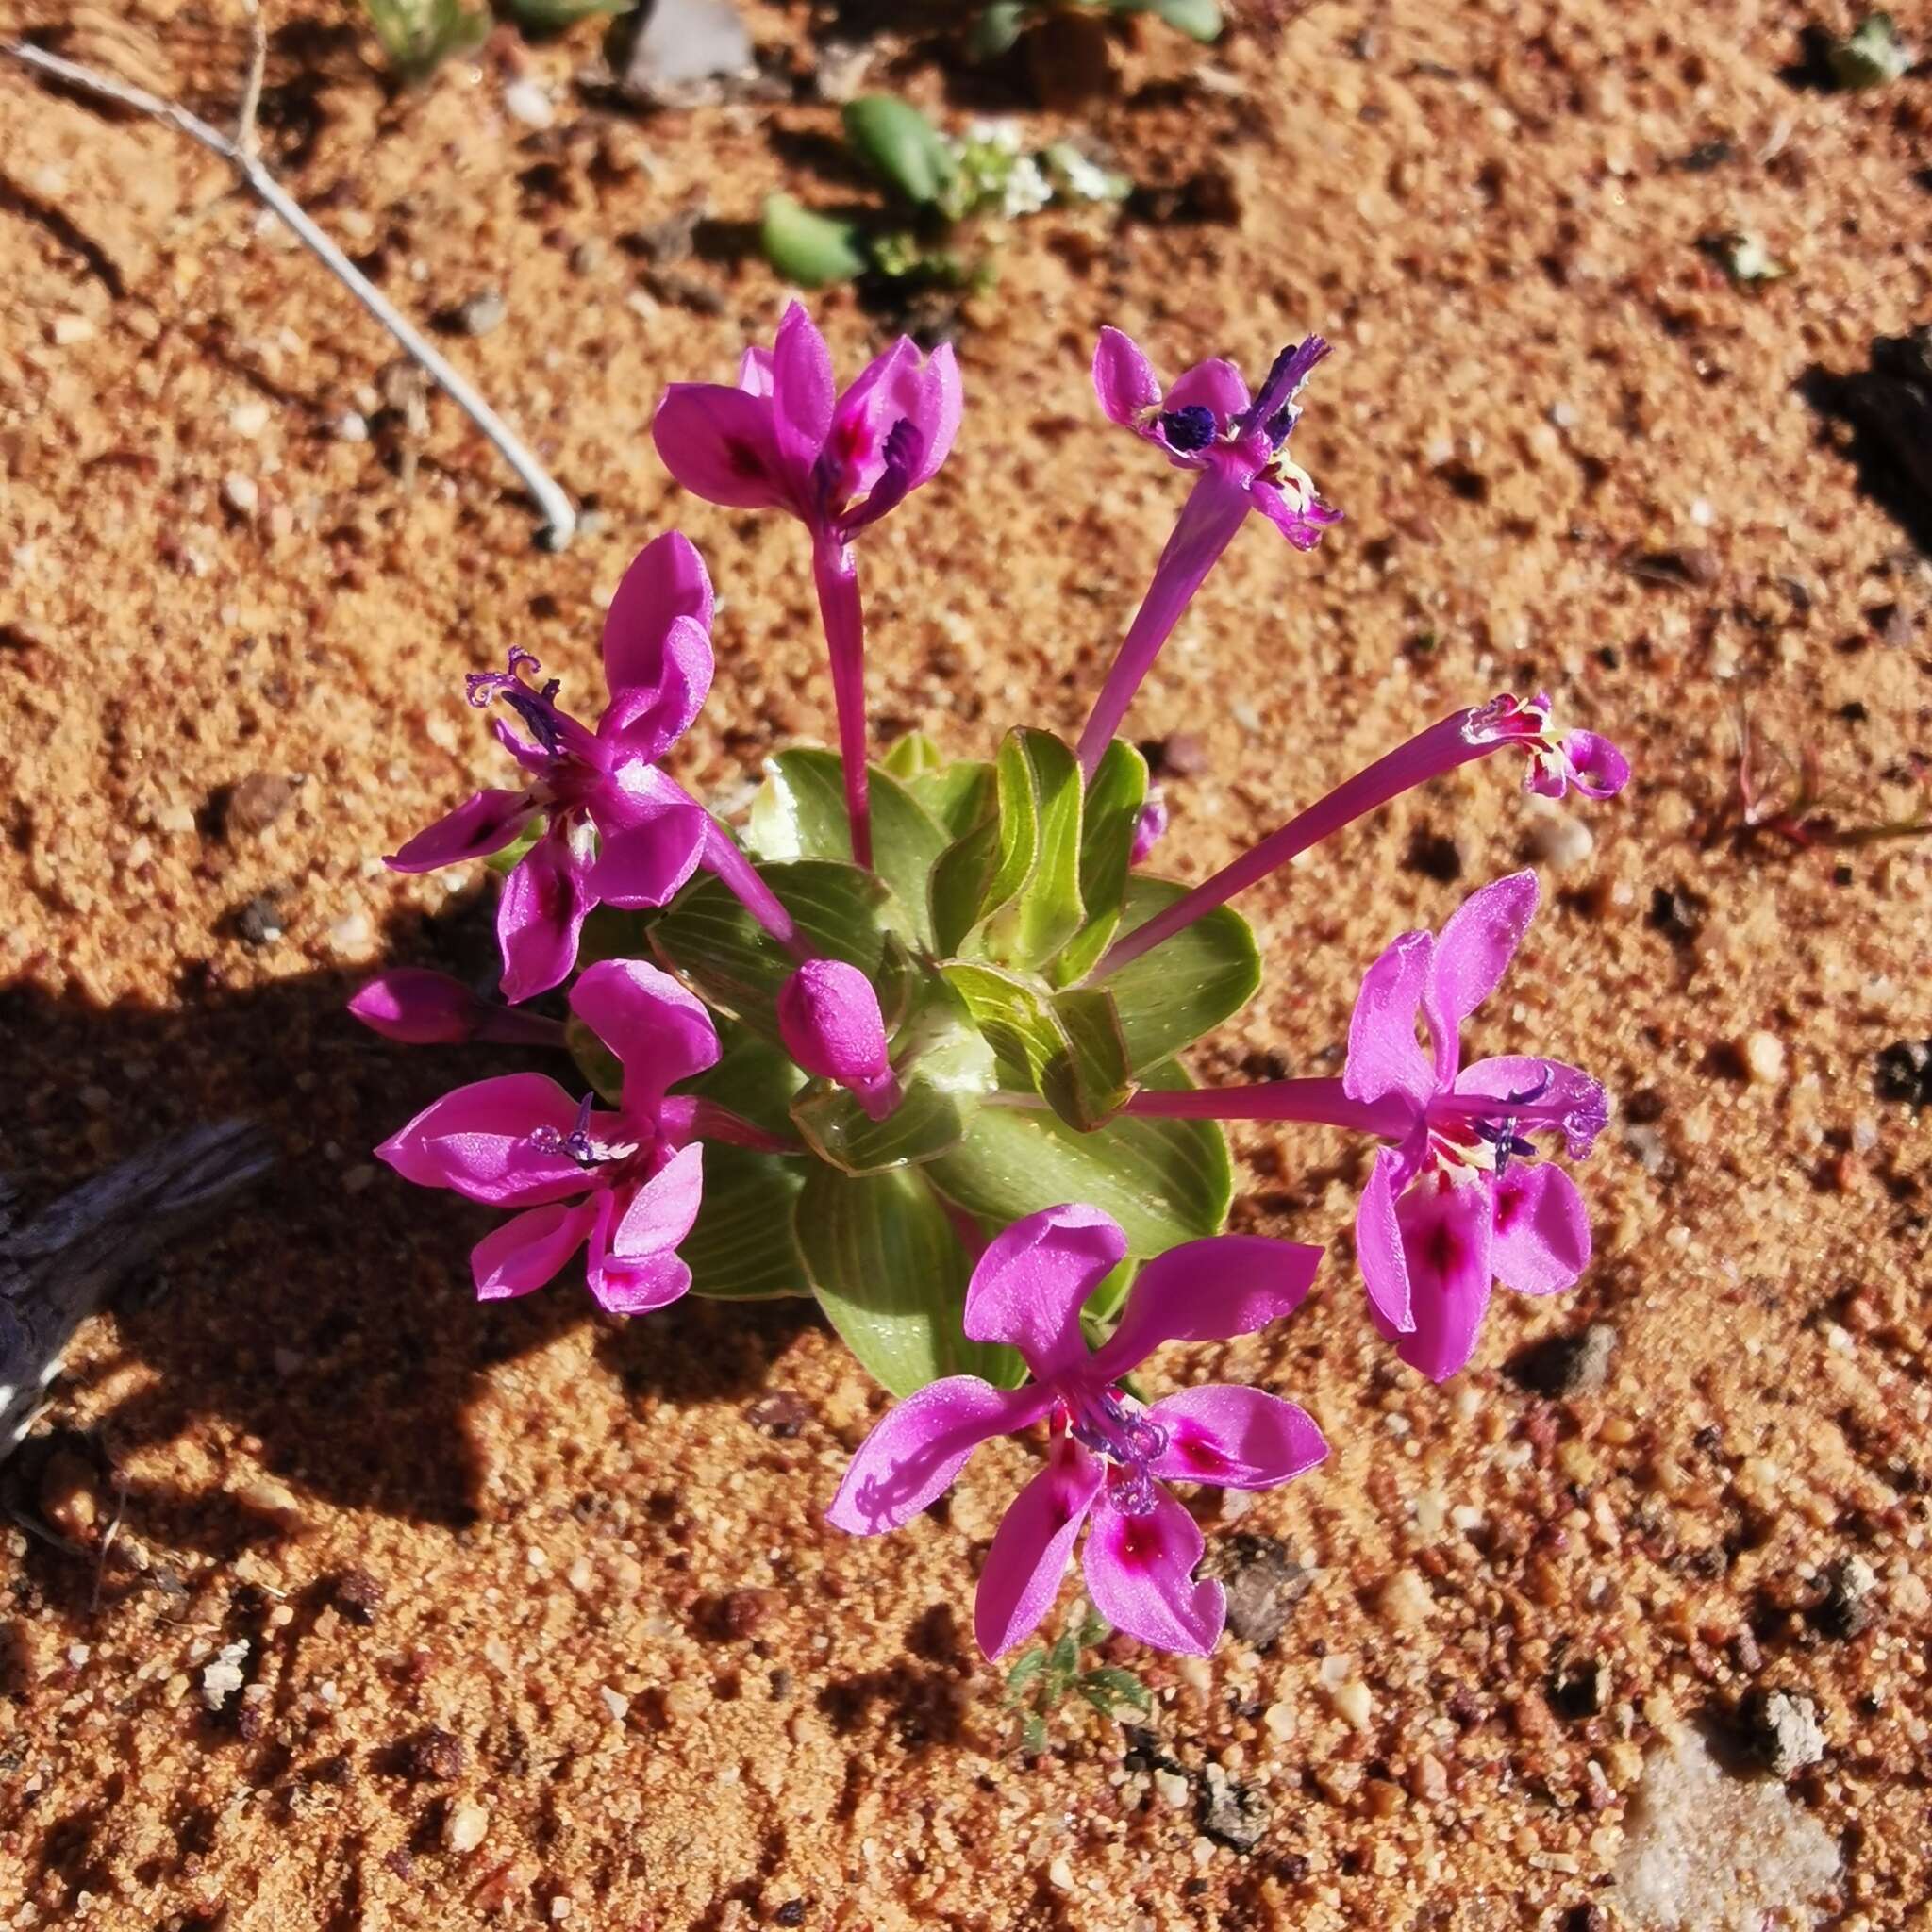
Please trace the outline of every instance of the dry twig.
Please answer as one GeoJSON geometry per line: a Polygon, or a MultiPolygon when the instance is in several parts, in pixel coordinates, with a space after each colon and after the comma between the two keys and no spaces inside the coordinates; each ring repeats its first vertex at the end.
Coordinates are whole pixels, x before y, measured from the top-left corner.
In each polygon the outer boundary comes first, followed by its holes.
{"type": "Polygon", "coordinates": [[[289,194],[251,150],[260,83],[261,23],[253,19],[251,66],[235,139],[228,137],[177,104],[24,42],[0,42],[0,50],[31,69],[72,87],[166,124],[227,161],[249,188],[312,252],[472,420],[517,474],[547,521],[543,538],[551,548],[562,549],[575,530],[576,516],[567,494],[540,466],[500,416],[368,279],[289,194]]]}

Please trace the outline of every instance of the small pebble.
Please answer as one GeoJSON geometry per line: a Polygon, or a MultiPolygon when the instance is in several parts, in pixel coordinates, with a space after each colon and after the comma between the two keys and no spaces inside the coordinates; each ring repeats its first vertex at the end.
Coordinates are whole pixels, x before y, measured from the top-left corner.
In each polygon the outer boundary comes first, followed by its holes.
{"type": "Polygon", "coordinates": [[[1506,1363],[1506,1371],[1520,1386],[1549,1397],[1561,1398],[1602,1391],[1607,1383],[1619,1339],[1615,1327],[1599,1322],[1577,1333],[1549,1337],[1520,1351],[1506,1363]]]}
{"type": "Polygon", "coordinates": [[[337,922],[329,928],[328,941],[331,950],[341,958],[354,958],[361,956],[374,939],[373,927],[367,914],[358,910],[337,922]]]}
{"type": "Polygon", "coordinates": [[[225,1704],[242,1685],[242,1665],[249,1654],[250,1644],[245,1639],[222,1647],[215,1659],[203,1670],[201,1690],[204,1703],[210,1711],[219,1711],[225,1704]]]}
{"type": "Polygon", "coordinates": [[[410,1740],[403,1754],[404,1774],[416,1782],[446,1782],[459,1775],[464,1767],[466,1754],[461,1740],[452,1733],[440,1727],[431,1727],[410,1740]]]}
{"type": "Polygon", "coordinates": [[[259,499],[258,488],[255,479],[244,473],[231,472],[223,479],[222,491],[224,500],[237,515],[252,518],[258,507],[259,499]]]}
{"type": "Polygon", "coordinates": [[[446,1816],[443,1830],[443,1843],[450,1852],[460,1855],[474,1851],[484,1841],[489,1826],[490,1815],[484,1807],[471,1801],[453,1806],[446,1816]]]}
{"type": "Polygon", "coordinates": [[[1761,1029],[1752,1033],[1744,1043],[1743,1056],[1752,1079],[1762,1085],[1774,1085],[1782,1081],[1786,1069],[1786,1050],[1778,1036],[1761,1029]]]}
{"type": "Polygon", "coordinates": [[[49,325],[50,341],[58,346],[77,345],[92,341],[97,332],[95,325],[89,317],[76,313],[65,313],[54,317],[49,325]]]}
{"type": "Polygon", "coordinates": [[[1243,1532],[1227,1537],[1216,1551],[1208,1569],[1225,1585],[1227,1630],[1239,1641],[1258,1651],[1276,1641],[1293,1609],[1311,1586],[1308,1573],[1294,1559],[1288,1546],[1275,1538],[1243,1532]]]}
{"type": "Polygon", "coordinates": [[[539,82],[527,77],[513,82],[504,91],[503,107],[510,116],[526,126],[540,130],[550,127],[555,122],[555,108],[551,98],[539,82]]]}
{"type": "Polygon", "coordinates": [[[1747,1699],[1740,1713],[1743,1731],[1750,1747],[1774,1775],[1786,1778],[1824,1759],[1825,1740],[1813,1698],[1783,1690],[1756,1691],[1747,1699]]]}
{"type": "Polygon", "coordinates": [[[1546,863],[1558,872],[1572,869],[1583,863],[1594,849],[1594,838],[1589,827],[1582,820],[1566,813],[1556,812],[1537,820],[1525,839],[1525,851],[1534,862],[1546,863]]]}
{"type": "Polygon", "coordinates": [[[270,412],[267,403],[259,397],[248,397],[236,404],[230,412],[230,425],[237,434],[252,440],[259,436],[268,424],[270,412]]]}
{"type": "Polygon", "coordinates": [[[1813,1621],[1824,1635],[1845,1641],[1861,1634],[1877,1620],[1877,1607],[1874,1600],[1878,1582],[1875,1571],[1861,1556],[1850,1555],[1833,1561],[1825,1574],[1825,1596],[1813,1615],[1813,1621]]]}
{"type": "Polygon", "coordinates": [[[359,443],[366,442],[370,436],[369,425],[365,416],[355,410],[346,410],[337,417],[332,425],[333,432],[338,439],[346,442],[359,443]]]}
{"type": "Polygon", "coordinates": [[[499,327],[508,316],[508,304],[502,293],[494,290],[487,290],[471,296],[460,304],[457,311],[457,320],[463,332],[473,337],[481,337],[499,327]]]}

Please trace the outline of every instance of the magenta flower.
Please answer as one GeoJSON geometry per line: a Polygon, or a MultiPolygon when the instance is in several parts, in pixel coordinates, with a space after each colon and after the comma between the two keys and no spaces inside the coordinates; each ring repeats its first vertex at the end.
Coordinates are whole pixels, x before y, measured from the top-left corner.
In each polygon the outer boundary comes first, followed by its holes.
{"type": "Polygon", "coordinates": [[[803,521],[812,535],[814,575],[828,645],[855,860],[870,867],[871,842],[865,739],[863,617],[850,541],[935,474],[949,452],[961,419],[961,387],[952,349],[943,343],[927,358],[905,336],[870,363],[846,391],[838,393],[829,349],[804,308],[794,302],[785,310],[773,349],[746,348],[737,385],[671,384],[652,425],[659,456],[677,481],[699,497],[733,508],[784,508],[803,521]]]}
{"type": "Polygon", "coordinates": [[[814,958],[798,966],[781,991],[775,1007],[781,1038],[789,1054],[807,1074],[848,1086],[872,1119],[884,1119],[900,1103],[900,1087],[889,1061],[887,1038],[877,994],[864,974],[848,962],[814,958]]]}
{"type": "Polygon", "coordinates": [[[1587,1208],[1566,1173],[1535,1161],[1534,1133],[1561,1132],[1571,1158],[1585,1158],[1607,1117],[1604,1089],[1586,1073],[1555,1059],[1510,1056],[1460,1065],[1459,1025],[1497,987],[1536,909],[1540,893],[1534,873],[1524,871],[1474,891],[1437,938],[1423,930],[1402,935],[1369,968],[1356,1003],[1342,1083],[1346,1099],[1386,1114],[1379,1131],[1394,1144],[1378,1152],[1356,1221],[1358,1257],[1375,1321],[1407,1363],[1440,1382],[1468,1362],[1494,1279],[1514,1291],[1541,1296],[1572,1288],[1590,1259],[1591,1245],[1587,1208]],[[1428,1053],[1416,1041],[1419,1014],[1430,1039],[1428,1053]]]}
{"type": "Polygon", "coordinates": [[[1260,512],[1299,550],[1311,550],[1341,513],[1320,501],[1307,475],[1285,455],[1285,444],[1302,412],[1295,397],[1329,347],[1319,336],[1283,349],[1253,399],[1240,372],[1227,360],[1208,359],[1187,371],[1165,397],[1147,358],[1124,333],[1108,326],[1101,334],[1093,358],[1092,382],[1104,414],[1160,448],[1172,463],[1199,476],[1153,575],[1152,582],[1109,673],[1079,743],[1081,762],[1090,777],[1179,617],[1252,508],[1260,512]]]}
{"type": "Polygon", "coordinates": [[[708,690],[714,665],[708,636],[713,596],[702,560],[688,541],[674,531],[649,543],[626,572],[606,620],[602,652],[611,699],[593,731],[557,707],[558,680],[536,687],[524,675],[541,669],[530,653],[512,648],[506,672],[470,675],[468,697],[479,708],[500,700],[518,716],[527,739],[498,720],[496,734],[526,774],[522,788],[481,791],[386,860],[393,870],[417,874],[474,859],[508,846],[539,817],[548,826],[510,873],[500,897],[497,923],[507,998],[519,1003],[562,983],[574,967],[582,923],[594,904],[653,908],[667,903],[717,843],[709,817],[657,763],[695,719],[708,690]]]}
{"type": "Polygon", "coordinates": [[[892,1408],[859,1446],[827,1516],[836,1526],[865,1536],[899,1527],[948,1489],[981,1441],[1050,1419],[1048,1462],[1010,1505],[987,1556],[977,1592],[974,1629],[984,1652],[996,1658],[1030,1635],[1050,1609],[1084,1522],[1092,1519],[1083,1556],[1087,1590],[1098,1612],[1118,1628],[1161,1650],[1206,1655],[1220,1636],[1225,1610],[1221,1584],[1192,1578],[1204,1541],[1190,1513],[1159,1485],[1173,1479],[1250,1491],[1281,1485],[1323,1459],[1327,1448],[1313,1421],[1295,1406],[1261,1391],[1235,1386],[1204,1386],[1143,1406],[1118,1385],[1161,1341],[1222,1340],[1253,1332],[1291,1312],[1307,1292],[1322,1251],[1256,1237],[1229,1236],[1187,1242],[1141,1267],[1113,1337],[1095,1352],[1086,1346],[1079,1311],[1096,1285],[1126,1254],[1120,1225],[1093,1208],[1073,1204],[1032,1214],[990,1242],[970,1280],[964,1331],[977,1341],[1011,1343],[1025,1358],[1033,1381],[1011,1391],[967,1374],[934,1382],[892,1408]]]}
{"type": "Polygon", "coordinates": [[[627,1315],[659,1307],[686,1292],[691,1272],[675,1252],[697,1216],[702,1184],[702,1150],[692,1137],[708,1124],[703,1102],[666,1094],[667,1088],[711,1066],[720,1053],[713,1024],[704,1006],[667,974],[639,961],[609,960],[587,968],[569,993],[571,1008],[619,1059],[625,1071],[620,1103],[614,1112],[574,1099],[550,1077],[531,1073],[505,1075],[463,1087],[432,1103],[375,1152],[407,1179],[520,1213],[476,1244],[472,1257],[476,1293],[485,1301],[520,1295],[545,1285],[588,1241],[588,1282],[594,1298],[607,1309],[627,1315]]]}
{"type": "Polygon", "coordinates": [[[407,1044],[455,1044],[478,1041],[538,1045],[563,1045],[564,1032],[561,1024],[480,999],[458,979],[427,969],[397,968],[372,976],[348,1002],[348,1010],[368,1028],[389,1039],[407,1044]]]}

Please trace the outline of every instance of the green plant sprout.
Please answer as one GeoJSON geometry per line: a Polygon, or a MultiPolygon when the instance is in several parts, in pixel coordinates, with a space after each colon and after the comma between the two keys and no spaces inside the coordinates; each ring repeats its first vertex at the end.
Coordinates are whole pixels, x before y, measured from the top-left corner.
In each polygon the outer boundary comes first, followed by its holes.
{"type": "Polygon", "coordinates": [[[1222,32],[1224,20],[1218,0],[996,0],[980,9],[968,33],[969,57],[979,61],[993,59],[1009,51],[1029,29],[1058,11],[1079,11],[1112,16],[1148,13],[1194,41],[1212,43],[1222,32]]]}
{"type": "Polygon", "coordinates": [[[943,135],[921,110],[895,97],[869,94],[848,104],[842,113],[846,143],[889,192],[890,205],[875,216],[846,218],[815,212],[783,192],[771,195],[765,206],[760,238],[766,258],[781,275],[805,288],[876,275],[887,282],[968,289],[987,287],[994,275],[991,247],[978,245],[979,232],[1029,216],[1055,203],[1105,203],[1122,200],[1132,185],[1065,140],[1030,151],[1008,124],[981,123],[958,139],[943,135]]]}
{"type": "Polygon", "coordinates": [[[1003,1702],[1018,1724],[1017,1746],[1025,1757],[1042,1756],[1048,1745],[1050,1720],[1070,1694],[1078,1696],[1103,1717],[1119,1723],[1124,1710],[1148,1715],[1152,1708],[1152,1694],[1138,1675],[1124,1667],[1106,1664],[1081,1665],[1081,1654],[1101,1644],[1112,1633],[1109,1624],[1083,1599],[1074,1606],[1059,1637],[1049,1646],[1037,1644],[1021,1653],[1007,1674],[1003,1702]]]}

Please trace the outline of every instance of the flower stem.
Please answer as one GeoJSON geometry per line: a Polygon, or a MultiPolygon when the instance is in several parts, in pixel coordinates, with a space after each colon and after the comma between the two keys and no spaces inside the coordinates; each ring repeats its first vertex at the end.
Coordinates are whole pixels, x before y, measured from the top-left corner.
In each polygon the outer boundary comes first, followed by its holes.
{"type": "Polygon", "coordinates": [[[762,1153],[795,1154],[803,1151],[797,1140],[773,1134],[716,1103],[700,1097],[692,1109],[690,1131],[693,1137],[715,1141],[762,1153]]]}
{"type": "Polygon", "coordinates": [[[1210,470],[1201,475],[1158,560],[1145,595],[1111,667],[1080,740],[1077,753],[1084,775],[1090,781],[1139,689],[1191,599],[1240,528],[1249,507],[1244,488],[1210,470]]]}
{"type": "Polygon", "coordinates": [[[1348,1098],[1339,1078],[1313,1078],[1273,1081],[1218,1089],[1140,1091],[1129,1100],[1124,1112],[1139,1117],[1297,1122],[1326,1125],[1399,1140],[1413,1123],[1412,1111],[1398,1101],[1360,1102],[1348,1098]]]}
{"type": "Polygon", "coordinates": [[[708,825],[703,863],[734,893],[770,935],[802,959],[810,957],[809,948],[803,943],[791,916],[758,874],[723,826],[712,819],[708,825]]]}
{"type": "Polygon", "coordinates": [[[1115,942],[1089,978],[1100,979],[1129,963],[1280,867],[1330,834],[1414,787],[1499,748],[1507,740],[1487,737],[1473,738],[1465,728],[1474,712],[1467,708],[1439,722],[1360,772],[1179,900],[1115,942]]]}
{"type": "Polygon", "coordinates": [[[828,531],[814,538],[813,573],[828,648],[854,863],[869,871],[873,864],[866,742],[863,617],[856,567],[850,548],[828,531]]]}
{"type": "Polygon", "coordinates": [[[566,1046],[566,1031],[561,1023],[519,1009],[490,1005],[478,1022],[476,1039],[498,1043],[562,1048],[566,1046]]]}

